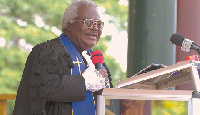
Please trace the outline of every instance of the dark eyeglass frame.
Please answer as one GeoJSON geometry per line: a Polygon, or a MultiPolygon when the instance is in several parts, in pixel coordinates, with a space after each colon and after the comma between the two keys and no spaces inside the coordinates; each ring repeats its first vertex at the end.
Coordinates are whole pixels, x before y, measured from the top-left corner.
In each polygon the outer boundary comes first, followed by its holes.
{"type": "Polygon", "coordinates": [[[92,28],[94,24],[98,26],[97,27],[98,29],[102,29],[104,26],[104,22],[103,22],[100,20],[88,19],[84,19],[86,20],[77,20],[75,21],[79,21],[85,24],[83,25],[88,29],[92,28]],[[87,20],[88,21],[91,21],[92,22],[91,26],[86,25],[87,20]],[[100,23],[100,27],[96,24],[99,23],[100,23]]]}

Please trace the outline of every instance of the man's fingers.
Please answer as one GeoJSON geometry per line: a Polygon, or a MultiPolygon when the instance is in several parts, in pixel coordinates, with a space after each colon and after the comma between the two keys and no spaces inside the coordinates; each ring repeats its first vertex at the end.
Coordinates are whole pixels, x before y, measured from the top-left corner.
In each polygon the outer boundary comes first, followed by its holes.
{"type": "Polygon", "coordinates": [[[104,69],[97,69],[102,76],[104,79],[105,77],[105,85],[109,84],[108,83],[108,75],[106,70],[104,69]]]}
{"type": "Polygon", "coordinates": [[[104,69],[97,69],[99,72],[104,78],[108,77],[107,71],[104,69]]]}

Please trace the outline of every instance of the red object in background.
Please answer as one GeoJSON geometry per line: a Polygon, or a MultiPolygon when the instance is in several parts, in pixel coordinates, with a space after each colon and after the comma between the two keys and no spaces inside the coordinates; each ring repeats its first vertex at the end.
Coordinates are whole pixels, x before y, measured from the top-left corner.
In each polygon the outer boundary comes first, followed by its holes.
{"type": "MultiPolygon", "coordinates": [[[[191,60],[196,61],[200,61],[198,57],[198,55],[191,55],[193,56],[189,56],[185,58],[185,61],[191,60]]],[[[179,63],[184,61],[179,61],[181,62],[176,62],[179,63]]]]}
{"type": "Polygon", "coordinates": [[[199,61],[198,56],[199,55],[191,55],[193,56],[189,56],[185,58],[185,62],[186,61],[190,60],[199,61]]]}

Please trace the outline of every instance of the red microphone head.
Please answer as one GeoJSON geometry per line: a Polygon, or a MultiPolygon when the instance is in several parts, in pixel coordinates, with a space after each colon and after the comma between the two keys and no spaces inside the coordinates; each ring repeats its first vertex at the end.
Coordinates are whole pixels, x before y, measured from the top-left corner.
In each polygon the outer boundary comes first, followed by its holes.
{"type": "Polygon", "coordinates": [[[102,63],[103,64],[104,59],[103,54],[100,50],[96,50],[92,52],[92,56],[91,56],[93,64],[95,65],[97,63],[102,63]]]}

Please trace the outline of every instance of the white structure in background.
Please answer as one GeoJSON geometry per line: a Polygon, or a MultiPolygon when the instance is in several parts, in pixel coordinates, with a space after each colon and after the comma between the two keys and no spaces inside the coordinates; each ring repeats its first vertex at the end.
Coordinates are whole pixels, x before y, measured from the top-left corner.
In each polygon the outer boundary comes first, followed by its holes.
{"type": "Polygon", "coordinates": [[[45,24],[42,19],[39,15],[35,15],[35,24],[39,27],[44,27],[45,25],[45,24]]]}
{"type": "Polygon", "coordinates": [[[4,38],[0,37],[0,47],[4,47],[6,44],[6,40],[4,38]]]}
{"type": "Polygon", "coordinates": [[[22,21],[21,19],[18,19],[17,22],[18,25],[23,26],[27,26],[28,25],[26,21],[22,21]]]}
{"type": "Polygon", "coordinates": [[[33,47],[31,44],[27,44],[25,40],[26,39],[21,38],[19,41],[19,46],[20,44],[21,48],[27,51],[31,52],[33,47]]]}
{"type": "Polygon", "coordinates": [[[62,32],[57,28],[54,26],[51,28],[51,31],[55,33],[56,35],[60,36],[62,32]]]}
{"type": "MultiPolygon", "coordinates": [[[[104,22],[104,26],[102,36],[110,35],[112,36],[112,40],[111,41],[108,45],[109,45],[109,49],[106,52],[107,55],[112,55],[120,65],[125,73],[127,66],[127,48],[128,40],[128,36],[126,31],[123,31],[119,32],[115,26],[114,24],[110,24],[109,21],[109,20],[113,20],[111,19],[113,18],[108,15],[103,12],[105,12],[105,8],[103,7],[99,7],[98,9],[101,16],[101,20],[105,21],[104,22]]],[[[121,0],[119,1],[123,1],[125,0],[121,0]]]]}
{"type": "Polygon", "coordinates": [[[120,5],[124,5],[127,6],[128,5],[128,1],[126,0],[120,0],[119,3],[120,5]]]}

